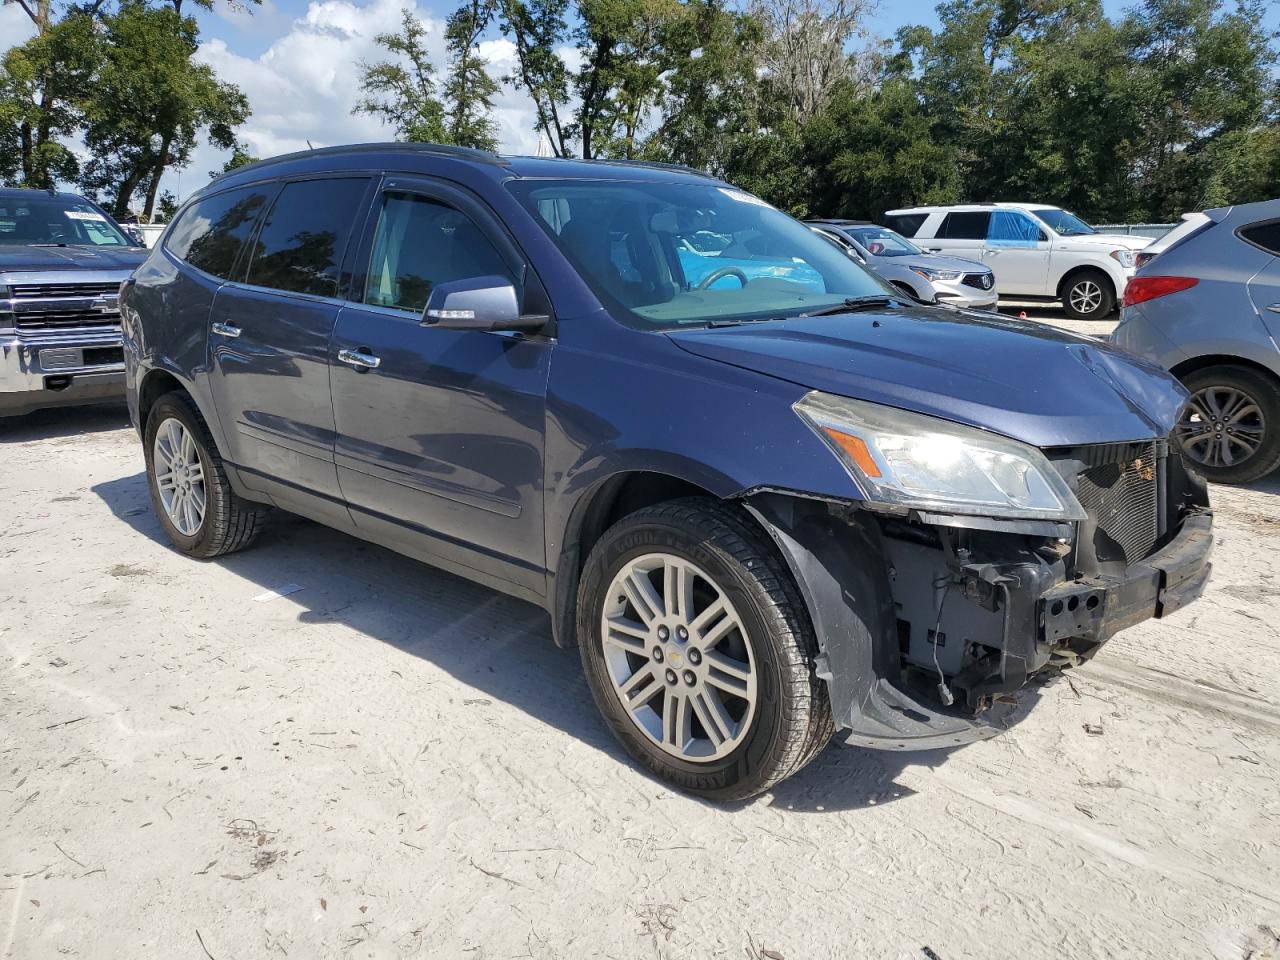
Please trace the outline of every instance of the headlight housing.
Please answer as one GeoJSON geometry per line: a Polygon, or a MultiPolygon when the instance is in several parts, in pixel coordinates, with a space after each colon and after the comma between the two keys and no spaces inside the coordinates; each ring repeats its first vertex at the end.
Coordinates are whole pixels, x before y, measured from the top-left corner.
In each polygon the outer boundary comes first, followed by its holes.
{"type": "Polygon", "coordinates": [[[947,282],[959,280],[964,274],[960,271],[939,269],[925,266],[914,265],[909,268],[920,275],[931,281],[940,281],[947,282]]]}
{"type": "Polygon", "coordinates": [[[1121,264],[1121,266],[1127,269],[1135,267],[1136,257],[1134,251],[1126,249],[1118,249],[1110,252],[1110,256],[1115,260],[1121,264]]]}
{"type": "Polygon", "coordinates": [[[1005,437],[929,416],[814,391],[795,402],[793,409],[838,457],[868,502],[895,508],[992,517],[1064,521],[1083,520],[1087,516],[1066,483],[1039,449],[1005,437]]]}

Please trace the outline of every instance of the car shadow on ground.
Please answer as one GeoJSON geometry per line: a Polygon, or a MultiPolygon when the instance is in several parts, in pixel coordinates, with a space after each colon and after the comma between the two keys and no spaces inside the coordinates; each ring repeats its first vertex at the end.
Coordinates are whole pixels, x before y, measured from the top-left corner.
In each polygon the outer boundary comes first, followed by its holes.
{"type": "MultiPolygon", "coordinates": [[[[633,764],[601,721],[582,675],[577,651],[558,648],[552,643],[549,620],[540,608],[312,522],[278,511],[253,548],[212,561],[268,591],[295,583],[304,588],[288,597],[304,608],[297,617],[304,625],[336,622],[430,662],[488,696],[505,701],[595,747],[619,763],[633,764]]],[[[912,795],[913,791],[895,782],[906,765],[938,766],[950,755],[947,750],[907,753],[885,752],[833,745],[799,774],[780,784],[764,802],[789,810],[819,812],[876,806],[912,795]]],[[[159,544],[170,546],[153,511],[144,473],[94,485],[93,489],[120,520],[159,544]]],[[[1029,688],[1010,723],[1019,722],[1039,694],[1029,688]]]]}
{"type": "Polygon", "coordinates": [[[72,437],[80,435],[107,432],[129,427],[128,409],[123,400],[113,404],[56,408],[36,411],[19,417],[0,418],[0,444],[29,442],[41,439],[72,437]]]}

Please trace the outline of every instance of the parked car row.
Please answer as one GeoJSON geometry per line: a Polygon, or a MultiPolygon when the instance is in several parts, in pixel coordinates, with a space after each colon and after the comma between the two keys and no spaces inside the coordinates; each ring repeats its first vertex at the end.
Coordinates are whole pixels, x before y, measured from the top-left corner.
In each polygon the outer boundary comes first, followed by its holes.
{"type": "MultiPolygon", "coordinates": [[[[126,390],[158,522],[177,550],[207,560],[250,546],[272,508],[294,512],[542,606],[557,644],[578,646],[589,689],[606,723],[635,761],[675,786],[719,800],[754,796],[804,767],[834,735],[879,750],[931,749],[998,734],[1017,694],[1033,676],[1083,662],[1121,628],[1175,611],[1200,596],[1211,570],[1212,518],[1204,479],[1187,462],[1227,416],[1221,394],[1196,400],[1210,422],[1184,415],[1186,392],[1167,372],[1110,344],[1002,316],[992,310],[1003,269],[1034,273],[1030,258],[1045,253],[1044,283],[1084,297],[1113,298],[1128,266],[1114,238],[1081,237],[1062,211],[1007,206],[900,212],[920,245],[881,225],[831,220],[802,225],[754,196],[698,172],[656,164],[514,158],[418,143],[314,150],[241,167],[195,194],[118,293],[126,390]],[[981,232],[980,261],[939,255],[964,232],[981,232]]],[[[13,319],[56,315],[25,292],[8,298],[13,319]]],[[[99,219],[41,213],[75,247],[67,228],[99,219]]],[[[1168,248],[1149,266],[1177,265],[1194,236],[1168,248]]],[[[1209,282],[1200,279],[1129,304],[1133,310],[1209,282]]],[[[1271,234],[1246,232],[1242,239],[1260,259],[1271,234]]],[[[1247,412],[1229,422],[1232,437],[1256,423],[1247,412]]],[[[12,328],[27,351],[40,330],[12,328]]]]}

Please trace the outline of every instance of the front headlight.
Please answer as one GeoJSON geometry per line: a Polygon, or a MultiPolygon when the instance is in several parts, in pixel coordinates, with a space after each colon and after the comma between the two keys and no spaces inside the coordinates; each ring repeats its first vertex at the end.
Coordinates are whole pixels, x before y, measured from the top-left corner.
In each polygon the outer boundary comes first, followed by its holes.
{"type": "Polygon", "coordinates": [[[1060,475],[1037,448],[999,435],[917,413],[812,391],[792,407],[839,458],[868,501],[896,508],[910,508],[947,513],[1024,519],[1083,520],[1087,516],[1060,475]]]}
{"type": "Polygon", "coordinates": [[[923,266],[916,265],[910,267],[911,270],[931,281],[940,281],[947,282],[959,280],[963,275],[962,271],[944,270],[923,266]]]}
{"type": "Polygon", "coordinates": [[[1110,252],[1110,256],[1122,265],[1125,269],[1134,268],[1136,261],[1134,251],[1126,249],[1118,249],[1110,252]]]}

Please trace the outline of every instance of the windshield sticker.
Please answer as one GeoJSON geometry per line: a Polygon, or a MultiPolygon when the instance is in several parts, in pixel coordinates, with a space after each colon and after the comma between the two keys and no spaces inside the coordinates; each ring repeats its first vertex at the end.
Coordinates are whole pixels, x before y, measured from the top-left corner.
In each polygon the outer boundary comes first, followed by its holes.
{"type": "Polygon", "coordinates": [[[719,192],[733,200],[744,203],[760,206],[769,209],[775,209],[772,205],[753,195],[741,191],[724,188],[717,188],[719,192]]]}
{"type": "Polygon", "coordinates": [[[105,222],[105,217],[101,214],[95,212],[73,211],[69,210],[64,212],[65,216],[69,219],[81,221],[88,221],[105,222]]]}

